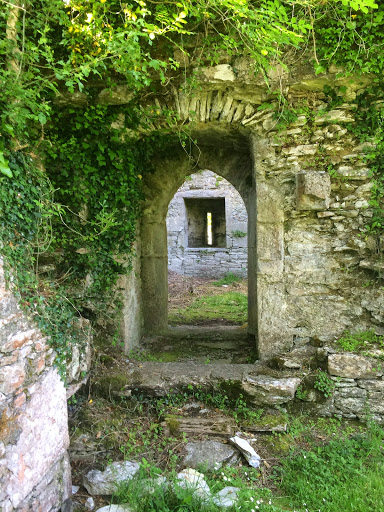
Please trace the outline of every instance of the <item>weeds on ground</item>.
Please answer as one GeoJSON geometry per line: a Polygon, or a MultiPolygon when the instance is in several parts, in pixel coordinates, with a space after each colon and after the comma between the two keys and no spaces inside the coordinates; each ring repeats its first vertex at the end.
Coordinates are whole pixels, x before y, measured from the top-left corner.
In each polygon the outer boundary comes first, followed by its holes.
{"type": "Polygon", "coordinates": [[[234,393],[234,397],[230,397],[224,390],[220,388],[209,391],[202,388],[203,387],[189,385],[183,393],[175,394],[170,394],[163,398],[159,398],[156,403],[157,414],[161,417],[168,410],[174,408],[178,408],[182,406],[192,399],[197,400],[208,406],[213,407],[232,417],[237,421],[255,422],[259,421],[264,412],[262,408],[255,408],[251,405],[247,403],[246,399],[243,394],[234,393]]]}
{"type": "Polygon", "coordinates": [[[187,307],[178,309],[169,313],[169,322],[171,325],[184,324],[197,324],[220,319],[224,319],[228,324],[241,325],[247,321],[248,300],[246,295],[238,292],[229,292],[217,295],[200,297],[187,307]]]}
{"type": "Polygon", "coordinates": [[[229,512],[239,511],[246,512],[283,512],[282,509],[272,503],[272,494],[269,489],[257,487],[260,479],[260,472],[253,468],[234,468],[226,467],[215,472],[205,472],[200,481],[200,485],[205,491],[197,491],[193,485],[185,487],[181,485],[174,471],[169,473],[164,477],[162,471],[158,468],[150,466],[145,459],[140,466],[140,470],[133,479],[120,485],[113,499],[114,503],[128,503],[137,512],[222,512],[223,508],[217,502],[219,492],[226,487],[234,487],[238,489],[237,493],[238,499],[234,506],[224,508],[229,512]]]}

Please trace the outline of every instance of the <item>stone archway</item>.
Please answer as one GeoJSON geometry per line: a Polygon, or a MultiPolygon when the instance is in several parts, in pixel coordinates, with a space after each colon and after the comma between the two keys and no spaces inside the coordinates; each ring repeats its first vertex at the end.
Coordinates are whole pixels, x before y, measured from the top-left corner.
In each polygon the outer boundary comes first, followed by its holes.
{"type": "Polygon", "coordinates": [[[255,336],[259,358],[263,359],[284,350],[289,350],[292,345],[292,330],[289,322],[284,276],[284,201],[280,191],[265,179],[265,154],[269,147],[268,141],[251,134],[241,134],[220,130],[216,132],[214,126],[192,135],[197,141],[196,149],[188,155],[180,145],[169,148],[154,161],[154,171],[146,176],[144,183],[145,197],[139,231],[135,273],[124,278],[125,304],[123,319],[123,329],[127,352],[139,344],[142,334],[157,334],[166,332],[168,328],[168,263],[166,217],[169,202],[188,175],[201,169],[209,169],[228,180],[240,194],[246,206],[248,215],[248,333],[255,336]]]}
{"type": "Polygon", "coordinates": [[[248,214],[248,258],[250,263],[248,272],[249,280],[249,312],[248,329],[251,334],[257,335],[256,254],[256,216],[255,199],[256,195],[252,159],[247,139],[237,140],[226,139],[223,145],[223,140],[218,140],[215,144],[200,142],[197,149],[192,155],[188,155],[180,148],[173,148],[170,155],[158,159],[155,163],[155,172],[148,177],[145,183],[146,198],[141,223],[141,269],[144,333],[157,333],[166,331],[168,327],[168,266],[166,216],[169,203],[188,175],[201,169],[209,169],[226,179],[234,186],[241,196],[246,206],[248,214]]]}

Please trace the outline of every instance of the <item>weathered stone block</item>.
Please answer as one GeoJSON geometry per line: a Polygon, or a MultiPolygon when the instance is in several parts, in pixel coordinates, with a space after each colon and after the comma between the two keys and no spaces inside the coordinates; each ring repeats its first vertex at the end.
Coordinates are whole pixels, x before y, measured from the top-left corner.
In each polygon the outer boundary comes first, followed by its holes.
{"type": "Polygon", "coordinates": [[[351,353],[339,353],[329,355],[328,360],[328,371],[331,375],[349,378],[368,379],[381,376],[383,372],[377,360],[363,356],[351,353]]]}
{"type": "Polygon", "coordinates": [[[358,380],[357,383],[360,388],[366,389],[369,393],[372,392],[383,393],[382,398],[384,404],[384,380],[358,380]]]}
{"type": "Polygon", "coordinates": [[[16,363],[12,365],[3,367],[1,371],[0,378],[0,392],[8,395],[12,393],[16,393],[19,388],[23,385],[25,377],[24,365],[24,361],[21,360],[16,363]]]}
{"type": "Polygon", "coordinates": [[[330,177],[328,173],[319,171],[305,171],[297,174],[296,191],[297,210],[323,210],[328,208],[330,203],[331,185],[330,177]]]}
{"type": "Polygon", "coordinates": [[[281,379],[260,375],[254,375],[250,372],[243,380],[242,386],[245,391],[251,398],[254,403],[258,405],[275,405],[285,403],[293,399],[296,391],[301,381],[299,378],[279,378],[281,379]]]}
{"type": "Polygon", "coordinates": [[[282,271],[282,266],[284,250],[283,243],[283,226],[279,224],[259,224],[257,236],[257,249],[259,260],[259,262],[266,261],[276,261],[281,263],[281,269],[282,271]]]}
{"type": "Polygon", "coordinates": [[[292,146],[287,148],[283,148],[282,151],[283,154],[293,156],[299,157],[300,156],[310,156],[316,154],[316,153],[318,149],[318,145],[316,144],[310,144],[306,145],[302,145],[292,146]]]}
{"type": "Polygon", "coordinates": [[[102,90],[98,97],[97,102],[103,105],[119,105],[129,103],[132,99],[134,95],[133,94],[129,87],[121,85],[115,87],[102,90]]]}
{"type": "Polygon", "coordinates": [[[92,470],[85,475],[83,483],[88,492],[92,495],[111,495],[115,493],[119,484],[132,478],[139,469],[139,464],[136,462],[124,461],[122,462],[115,462],[108,466],[104,472],[97,470],[92,470]]]}
{"type": "Polygon", "coordinates": [[[257,221],[260,223],[280,223],[284,222],[283,196],[278,190],[264,182],[259,182],[256,187],[257,201],[257,221]]]}
{"type": "Polygon", "coordinates": [[[216,82],[233,82],[235,79],[235,75],[232,68],[229,64],[220,64],[216,66],[208,67],[203,69],[203,74],[206,80],[216,82]]]}
{"type": "Polygon", "coordinates": [[[343,416],[350,417],[354,417],[349,415],[354,415],[363,414],[366,407],[365,404],[365,400],[360,398],[347,397],[339,397],[335,398],[334,404],[336,408],[340,410],[343,414],[343,416]]]}
{"type": "Polygon", "coordinates": [[[231,446],[214,440],[206,440],[208,441],[191,442],[186,445],[187,454],[184,459],[183,463],[186,467],[190,467],[195,469],[201,466],[205,466],[209,470],[217,469],[224,464],[229,465],[236,463],[239,459],[239,452],[231,446]]]}
{"type": "Polygon", "coordinates": [[[315,125],[321,125],[325,123],[336,122],[346,123],[350,123],[355,121],[354,117],[348,111],[342,110],[332,110],[315,119],[315,125]]]}

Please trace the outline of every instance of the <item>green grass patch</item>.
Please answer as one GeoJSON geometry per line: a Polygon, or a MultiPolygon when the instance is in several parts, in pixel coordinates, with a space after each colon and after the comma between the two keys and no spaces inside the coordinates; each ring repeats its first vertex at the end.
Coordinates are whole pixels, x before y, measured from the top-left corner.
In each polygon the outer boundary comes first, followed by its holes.
{"type": "Polygon", "coordinates": [[[230,285],[241,281],[241,277],[238,276],[231,272],[229,272],[219,280],[212,283],[216,286],[230,285]]]}
{"type": "Polygon", "coordinates": [[[247,321],[247,295],[237,292],[229,292],[217,295],[200,297],[187,307],[182,309],[178,309],[169,313],[169,322],[171,325],[190,324],[201,324],[215,320],[223,319],[230,324],[241,325],[247,321]]]}
{"type": "Polygon", "coordinates": [[[372,424],[366,434],[358,434],[349,438],[339,437],[325,444],[314,446],[309,450],[298,450],[282,461],[282,465],[278,473],[278,477],[283,494],[282,506],[288,506],[298,511],[345,512],[371,512],[375,510],[384,510],[384,482],[382,476],[384,468],[384,457],[383,444],[384,430],[372,424]]]}
{"type": "Polygon", "coordinates": [[[347,351],[356,352],[360,352],[374,348],[379,348],[384,349],[384,336],[380,336],[375,334],[374,330],[367,330],[354,333],[348,332],[350,331],[345,331],[342,337],[336,342],[343,350],[347,351]]]}

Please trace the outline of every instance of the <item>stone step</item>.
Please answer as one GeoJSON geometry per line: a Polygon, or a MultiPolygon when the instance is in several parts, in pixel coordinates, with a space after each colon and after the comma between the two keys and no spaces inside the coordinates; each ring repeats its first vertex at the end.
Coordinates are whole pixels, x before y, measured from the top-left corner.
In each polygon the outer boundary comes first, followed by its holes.
{"type": "Polygon", "coordinates": [[[246,330],[238,327],[228,326],[205,327],[201,328],[193,326],[180,326],[168,330],[160,335],[148,336],[142,340],[142,347],[146,354],[162,362],[184,362],[201,364],[206,363],[222,364],[224,363],[237,364],[252,363],[257,359],[255,338],[249,335],[246,330]]]}
{"type": "Polygon", "coordinates": [[[292,400],[301,380],[298,376],[292,376],[292,371],[284,377],[283,371],[275,372],[259,363],[255,364],[197,364],[189,362],[183,363],[139,362],[133,363],[128,361],[124,369],[122,361],[117,368],[110,368],[96,376],[93,382],[93,390],[101,394],[107,391],[111,396],[128,397],[136,394],[157,397],[180,393],[191,387],[198,387],[207,390],[220,387],[227,393],[232,393],[235,397],[241,393],[248,397],[253,404],[262,406],[267,405],[273,406],[284,404],[292,400]]]}
{"type": "Polygon", "coordinates": [[[242,340],[247,341],[253,338],[252,336],[248,334],[246,327],[220,325],[208,326],[201,327],[197,326],[179,325],[181,326],[170,327],[164,336],[171,339],[174,338],[198,339],[211,340],[224,340],[228,339],[235,340],[242,340]]]}

